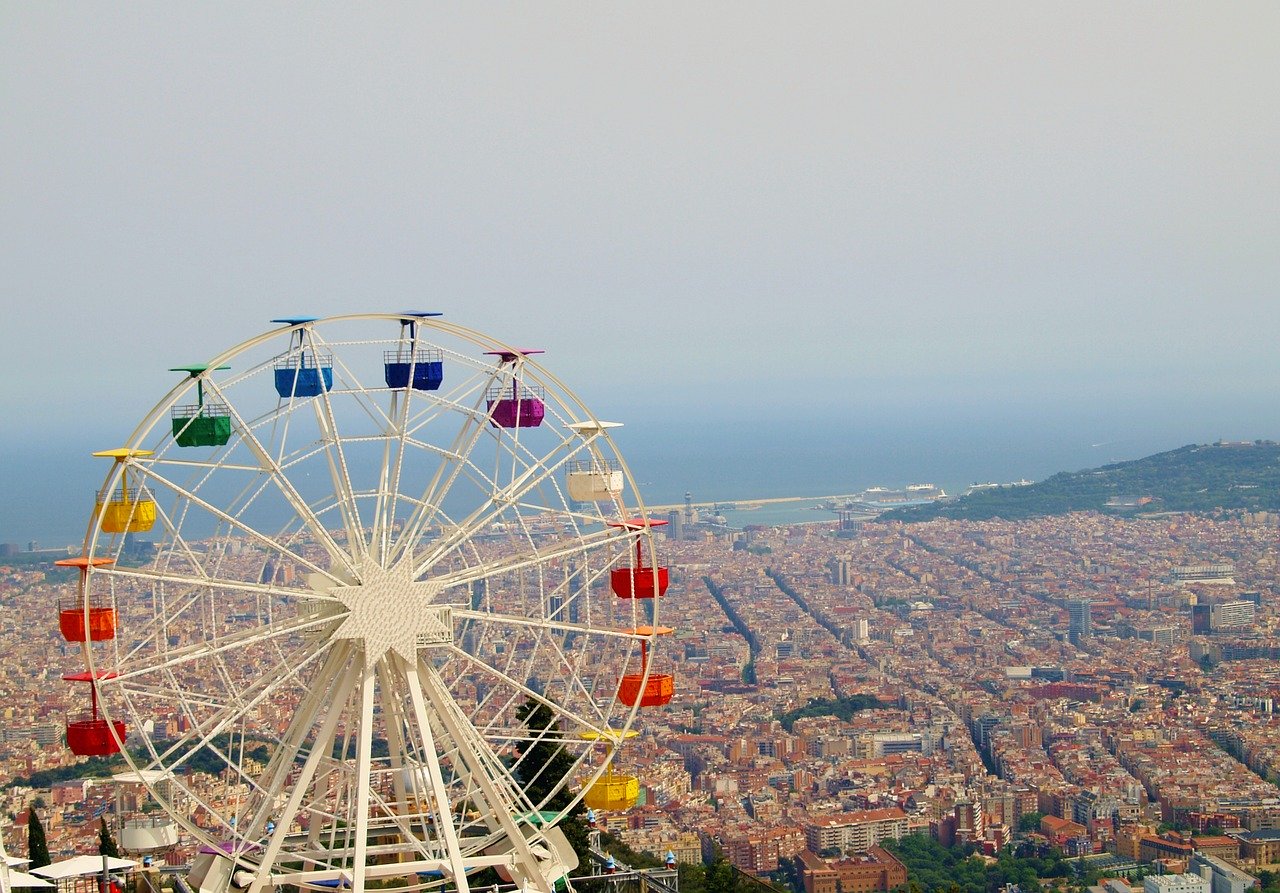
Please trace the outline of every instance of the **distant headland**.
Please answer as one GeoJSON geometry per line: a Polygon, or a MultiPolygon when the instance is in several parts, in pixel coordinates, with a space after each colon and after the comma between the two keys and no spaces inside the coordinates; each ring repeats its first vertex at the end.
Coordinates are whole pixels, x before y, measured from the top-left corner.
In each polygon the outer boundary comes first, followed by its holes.
{"type": "Polygon", "coordinates": [[[899,508],[882,514],[880,519],[913,522],[943,518],[973,520],[1000,518],[1011,520],[1081,511],[1139,514],[1169,512],[1232,510],[1251,512],[1280,511],[1280,443],[1262,440],[1191,445],[1134,460],[1073,472],[1061,472],[1039,482],[974,487],[958,498],[899,508]]]}

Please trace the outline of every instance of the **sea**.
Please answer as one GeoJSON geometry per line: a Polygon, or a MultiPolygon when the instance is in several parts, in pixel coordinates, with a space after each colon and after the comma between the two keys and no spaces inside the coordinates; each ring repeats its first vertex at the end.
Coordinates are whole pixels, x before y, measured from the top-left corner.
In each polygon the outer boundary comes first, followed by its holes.
{"type": "MultiPolygon", "coordinates": [[[[1059,471],[1072,471],[1135,458],[1193,443],[1225,439],[1275,438],[1280,419],[1257,420],[1244,411],[1238,418],[1163,411],[1160,407],[1105,413],[1079,408],[970,409],[953,412],[888,408],[859,413],[760,407],[758,411],[718,414],[647,407],[620,407],[607,417],[629,419],[613,436],[648,506],[682,503],[687,491],[695,502],[739,502],[780,497],[812,497],[802,501],[725,513],[730,525],[771,525],[833,520],[833,513],[815,508],[819,497],[856,493],[873,486],[896,488],[927,482],[957,494],[973,483],[1042,479],[1059,471]]],[[[101,485],[107,464],[89,453],[119,439],[108,433],[89,438],[70,436],[4,444],[8,466],[0,508],[0,541],[24,548],[59,548],[82,541],[96,488],[101,485]]]]}

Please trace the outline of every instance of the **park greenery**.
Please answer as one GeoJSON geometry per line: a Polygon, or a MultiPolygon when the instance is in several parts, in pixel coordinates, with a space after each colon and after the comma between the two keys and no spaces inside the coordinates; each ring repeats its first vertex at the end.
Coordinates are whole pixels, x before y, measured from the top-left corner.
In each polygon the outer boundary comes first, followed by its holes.
{"type": "Polygon", "coordinates": [[[1047,855],[1039,855],[1033,846],[1025,845],[1017,850],[1007,849],[992,861],[975,854],[971,845],[946,847],[930,836],[912,833],[898,841],[888,840],[880,844],[905,864],[908,871],[908,883],[911,893],[994,893],[1008,884],[1016,884],[1025,892],[1040,889],[1040,879],[1070,883],[1074,888],[1098,883],[1097,872],[1076,873],[1076,860],[1065,859],[1058,850],[1050,850],[1047,855]]]}
{"type": "Polygon", "coordinates": [[[752,665],[761,648],[757,637],[731,603],[726,599],[720,586],[709,576],[703,576],[704,584],[721,609],[727,616],[733,628],[747,643],[750,653],[750,661],[752,665]]]}
{"type": "MultiPolygon", "coordinates": [[[[715,848],[711,862],[698,864],[678,863],[677,868],[679,893],[786,893],[788,881],[780,888],[739,870],[730,863],[719,849],[715,848]]],[[[645,869],[665,867],[664,861],[649,853],[635,850],[607,831],[600,834],[600,848],[628,867],[645,869]]],[[[600,886],[591,884],[592,878],[574,878],[574,887],[594,893],[600,886]]],[[[795,893],[804,893],[801,887],[795,893]]]]}
{"type": "Polygon", "coordinates": [[[818,624],[839,641],[846,645],[851,645],[851,640],[848,630],[843,630],[827,617],[813,609],[806,600],[781,574],[771,567],[766,569],[766,574],[774,583],[778,589],[790,598],[818,624]]]}
{"type": "Polygon", "coordinates": [[[110,757],[91,757],[81,762],[45,770],[38,770],[9,780],[3,787],[27,787],[39,790],[48,789],[58,782],[84,778],[104,778],[127,768],[124,759],[118,755],[110,757]]]}
{"type": "Polygon", "coordinates": [[[1014,520],[1079,511],[1144,512],[1280,511],[1280,444],[1268,440],[1248,443],[1222,443],[1188,446],[1138,459],[1075,472],[1061,472],[1031,485],[1011,485],[979,490],[955,499],[896,509],[880,516],[884,519],[911,522],[943,518],[973,520],[999,518],[1014,520]],[[1124,503],[1141,500],[1142,505],[1108,505],[1109,499],[1124,503]]]}
{"type": "MultiPolygon", "coordinates": [[[[90,757],[80,762],[44,770],[39,770],[9,780],[3,787],[29,787],[35,789],[48,789],[58,782],[86,778],[105,778],[129,768],[122,755],[116,754],[108,757],[90,757]]],[[[248,737],[243,740],[223,733],[211,739],[212,747],[204,747],[185,759],[182,764],[184,771],[200,772],[217,776],[227,768],[228,762],[217,752],[232,753],[238,758],[243,745],[245,758],[264,763],[270,758],[270,752],[262,739],[248,737]]],[[[147,765],[151,755],[142,748],[129,748],[135,765],[147,765]]],[[[379,739],[374,739],[374,756],[379,756],[379,739]]],[[[381,743],[381,755],[385,756],[386,743],[384,739],[381,743]]],[[[157,747],[165,744],[164,740],[157,740],[157,747]]]]}
{"type": "Polygon", "coordinates": [[[847,722],[857,713],[867,709],[879,708],[887,706],[871,695],[855,695],[847,697],[838,697],[834,699],[820,698],[812,698],[803,706],[776,715],[786,732],[791,732],[795,722],[800,718],[832,716],[847,722]]]}

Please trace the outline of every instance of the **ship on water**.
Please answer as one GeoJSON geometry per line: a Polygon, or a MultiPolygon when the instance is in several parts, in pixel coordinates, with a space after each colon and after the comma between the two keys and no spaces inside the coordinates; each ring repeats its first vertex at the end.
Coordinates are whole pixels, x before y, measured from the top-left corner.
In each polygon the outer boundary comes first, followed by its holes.
{"type": "Polygon", "coordinates": [[[910,484],[903,488],[892,488],[881,486],[874,486],[866,489],[844,501],[830,500],[821,507],[834,511],[853,511],[878,513],[890,509],[930,503],[948,498],[948,494],[942,488],[930,483],[910,484]]]}

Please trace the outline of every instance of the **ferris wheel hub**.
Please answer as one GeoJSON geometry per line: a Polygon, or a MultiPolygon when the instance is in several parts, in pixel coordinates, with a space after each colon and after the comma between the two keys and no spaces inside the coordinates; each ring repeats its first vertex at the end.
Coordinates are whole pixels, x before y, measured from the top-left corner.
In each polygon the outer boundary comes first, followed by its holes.
{"type": "Polygon", "coordinates": [[[432,604],[442,585],[435,582],[417,582],[411,578],[411,569],[403,565],[388,569],[367,558],[360,569],[359,584],[334,587],[329,593],[347,609],[347,614],[333,635],[335,639],[353,639],[362,646],[366,665],[372,665],[392,650],[413,665],[420,647],[453,643],[451,606],[432,604]]]}

